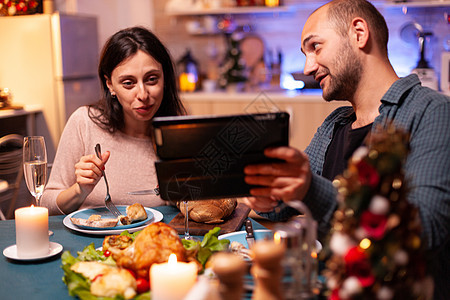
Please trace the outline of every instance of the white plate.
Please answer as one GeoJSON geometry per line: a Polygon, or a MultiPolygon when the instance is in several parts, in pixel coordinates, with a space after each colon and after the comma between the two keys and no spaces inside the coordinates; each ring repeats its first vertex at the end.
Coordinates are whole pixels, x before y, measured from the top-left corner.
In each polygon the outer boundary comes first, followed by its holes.
{"type": "MultiPolygon", "coordinates": [[[[81,228],[73,224],[70,219],[73,215],[79,211],[77,211],[68,215],[64,218],[63,223],[66,227],[75,231],[95,235],[108,235],[119,234],[125,230],[125,229],[113,229],[101,230],[97,229],[93,230],[81,228]]],[[[153,218],[144,224],[139,226],[126,229],[126,230],[131,233],[141,230],[148,226],[150,224],[161,221],[163,218],[163,214],[155,209],[149,208],[144,208],[153,214],[153,218]]]]}
{"type": "MultiPolygon", "coordinates": [[[[79,210],[70,214],[72,218],[76,218],[87,219],[93,215],[100,215],[104,219],[117,219],[105,206],[103,207],[91,208],[79,210]]],[[[74,225],[78,227],[83,229],[94,230],[119,230],[119,229],[123,230],[128,229],[142,225],[150,221],[153,217],[153,213],[147,208],[145,210],[148,217],[144,220],[127,225],[123,225],[119,222],[116,226],[100,228],[98,227],[86,226],[75,224],[74,225]]],[[[126,210],[128,206],[122,205],[118,205],[117,208],[123,216],[127,215],[126,210]]]]}
{"type": "MultiPolygon", "coordinates": [[[[241,243],[243,245],[247,248],[249,248],[248,244],[246,240],[246,235],[247,235],[246,231],[236,231],[238,232],[226,233],[228,234],[219,235],[218,238],[219,240],[223,239],[227,239],[230,240],[230,245],[233,241],[241,243]]],[[[271,230],[267,229],[260,229],[258,230],[254,230],[255,241],[262,240],[266,238],[273,239],[273,233],[271,230]]]]}
{"type": "MultiPolygon", "coordinates": [[[[238,242],[245,246],[247,248],[249,248],[246,239],[246,231],[236,231],[238,232],[226,233],[228,234],[219,235],[218,238],[219,240],[223,239],[227,239],[230,240],[230,244],[234,241],[238,242]]],[[[273,239],[273,233],[271,230],[265,229],[261,229],[259,230],[254,230],[255,240],[255,241],[262,240],[266,238],[271,239],[273,239]]],[[[320,242],[316,239],[316,250],[318,254],[322,249],[322,246],[320,242]]]]}
{"type": "Polygon", "coordinates": [[[10,246],[4,249],[3,254],[6,257],[10,259],[16,260],[27,261],[32,261],[45,259],[53,256],[58,254],[63,250],[63,246],[58,243],[53,242],[49,242],[49,253],[45,255],[34,257],[29,257],[25,258],[21,257],[18,257],[17,252],[17,246],[15,245],[10,246]]]}

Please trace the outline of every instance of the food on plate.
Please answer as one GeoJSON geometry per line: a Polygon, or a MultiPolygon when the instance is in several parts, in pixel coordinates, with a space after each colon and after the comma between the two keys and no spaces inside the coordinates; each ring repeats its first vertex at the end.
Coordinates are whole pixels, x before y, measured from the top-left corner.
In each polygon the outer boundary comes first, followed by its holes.
{"type": "Polygon", "coordinates": [[[250,249],[248,249],[241,243],[236,241],[232,241],[230,245],[229,244],[229,248],[232,252],[233,253],[237,254],[243,257],[243,258],[252,259],[253,253],[250,249]]]}
{"type": "MultiPolygon", "coordinates": [[[[194,201],[188,201],[188,215],[190,219],[196,222],[203,223],[208,223],[212,224],[217,223],[222,223],[226,218],[232,214],[237,205],[237,198],[225,198],[223,199],[202,200],[194,201]]],[[[178,202],[177,205],[184,217],[185,214],[185,206],[184,202],[178,202]]]]}
{"type": "Polygon", "coordinates": [[[107,218],[103,219],[100,215],[91,215],[88,219],[78,218],[70,218],[71,222],[76,225],[84,226],[101,228],[114,227],[118,224],[118,219],[107,218]]]}
{"type": "Polygon", "coordinates": [[[207,232],[201,241],[194,239],[183,239],[182,242],[187,251],[188,255],[188,260],[195,259],[202,267],[206,267],[206,265],[209,259],[214,252],[224,251],[228,248],[229,240],[225,239],[219,240],[218,237],[220,231],[220,227],[215,227],[207,232]]]}
{"type": "Polygon", "coordinates": [[[105,264],[100,262],[92,261],[81,261],[75,263],[70,269],[75,272],[81,274],[91,281],[90,290],[91,294],[100,297],[114,297],[117,295],[121,295],[126,299],[132,299],[136,294],[137,285],[136,280],[127,270],[105,264]]]}
{"type": "Polygon", "coordinates": [[[170,255],[172,253],[176,254],[178,261],[186,261],[186,251],[176,230],[166,224],[161,222],[157,222],[150,225],[140,232],[132,244],[128,247],[122,250],[116,247],[111,247],[108,249],[111,253],[113,258],[116,262],[117,266],[133,270],[137,275],[139,277],[148,278],[149,268],[154,263],[160,263],[167,262],[170,255]]]}
{"type": "Polygon", "coordinates": [[[90,227],[101,228],[116,227],[119,221],[123,225],[129,225],[135,222],[146,220],[148,216],[146,211],[143,205],[139,203],[132,204],[134,205],[127,206],[126,211],[127,215],[125,216],[122,215],[117,218],[104,218],[103,220],[101,215],[93,214],[88,219],[78,218],[70,218],[71,222],[76,225],[90,227]]]}
{"type": "Polygon", "coordinates": [[[93,295],[107,297],[114,297],[117,295],[122,295],[125,299],[129,299],[133,298],[136,294],[137,284],[136,280],[131,274],[131,273],[124,269],[116,268],[112,267],[110,271],[100,276],[92,282],[90,290],[93,295]]]}
{"type": "Polygon", "coordinates": [[[123,235],[113,235],[109,236],[105,236],[102,246],[103,251],[109,250],[112,247],[118,248],[118,249],[122,250],[126,248],[132,244],[133,242],[133,238],[129,236],[123,235]]]}
{"type": "Polygon", "coordinates": [[[143,205],[139,203],[134,203],[136,204],[131,205],[126,208],[126,211],[127,215],[125,216],[120,216],[119,218],[120,222],[124,225],[129,225],[129,224],[147,219],[147,213],[143,205]]]}
{"type": "Polygon", "coordinates": [[[69,295],[83,299],[99,299],[96,297],[108,297],[116,299],[128,298],[141,299],[150,299],[148,270],[150,269],[150,260],[144,251],[155,252],[154,263],[166,262],[170,253],[175,253],[181,262],[184,253],[187,261],[196,261],[201,266],[205,266],[213,253],[226,250],[230,241],[226,239],[218,239],[220,228],[216,227],[205,234],[202,241],[196,240],[180,240],[175,230],[168,225],[161,223],[155,223],[140,231],[130,233],[126,230],[119,235],[105,237],[102,250],[96,249],[93,242],[78,253],[77,257],[72,256],[68,250],[62,254],[62,268],[64,272],[63,281],[67,286],[69,295]],[[139,272],[138,268],[132,265],[140,266],[145,272],[139,272]],[[132,251],[142,253],[138,256],[132,255],[132,251]],[[147,260],[143,264],[140,260],[147,260]],[[179,249],[180,242],[183,248],[179,249]],[[113,256],[117,258],[117,262],[113,256]]]}
{"type": "Polygon", "coordinates": [[[94,261],[86,261],[88,262],[81,261],[83,262],[78,262],[74,264],[71,268],[72,271],[82,274],[85,277],[91,280],[93,280],[99,275],[106,273],[112,267],[109,265],[94,261]]]}

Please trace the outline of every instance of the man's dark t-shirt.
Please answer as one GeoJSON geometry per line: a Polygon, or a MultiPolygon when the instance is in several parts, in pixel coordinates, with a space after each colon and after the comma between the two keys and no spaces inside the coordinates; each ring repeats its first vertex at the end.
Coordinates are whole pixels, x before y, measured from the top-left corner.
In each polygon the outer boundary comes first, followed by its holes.
{"type": "Polygon", "coordinates": [[[363,142],[368,133],[371,129],[372,123],[362,127],[354,129],[351,129],[351,123],[340,126],[336,123],[334,130],[333,138],[326,152],[322,176],[330,180],[332,180],[338,175],[342,174],[347,167],[348,161],[351,157],[354,151],[363,144],[363,142]]]}

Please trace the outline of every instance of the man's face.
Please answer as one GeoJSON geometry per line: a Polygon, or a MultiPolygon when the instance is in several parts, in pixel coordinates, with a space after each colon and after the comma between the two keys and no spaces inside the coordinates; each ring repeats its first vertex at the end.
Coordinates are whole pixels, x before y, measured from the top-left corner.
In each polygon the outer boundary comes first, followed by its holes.
{"type": "Polygon", "coordinates": [[[306,57],[306,61],[304,71],[305,75],[313,75],[320,85],[323,91],[323,98],[328,101],[335,100],[350,100],[356,91],[362,71],[362,65],[360,60],[352,46],[348,37],[343,37],[337,33],[333,27],[333,23],[328,20],[326,14],[327,7],[322,7],[309,17],[304,27],[302,34],[302,51],[306,57]]]}

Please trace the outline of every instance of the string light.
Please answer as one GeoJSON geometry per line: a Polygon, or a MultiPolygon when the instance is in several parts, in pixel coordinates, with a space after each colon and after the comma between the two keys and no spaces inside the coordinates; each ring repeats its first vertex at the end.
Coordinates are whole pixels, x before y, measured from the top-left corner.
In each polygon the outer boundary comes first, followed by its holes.
{"type": "Polygon", "coordinates": [[[371,245],[371,241],[369,239],[365,238],[362,240],[361,241],[359,245],[360,248],[364,250],[368,249],[371,245]]]}

